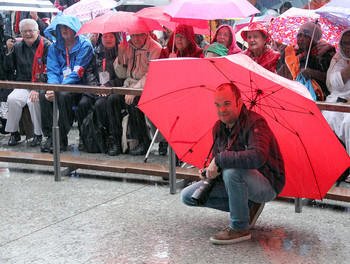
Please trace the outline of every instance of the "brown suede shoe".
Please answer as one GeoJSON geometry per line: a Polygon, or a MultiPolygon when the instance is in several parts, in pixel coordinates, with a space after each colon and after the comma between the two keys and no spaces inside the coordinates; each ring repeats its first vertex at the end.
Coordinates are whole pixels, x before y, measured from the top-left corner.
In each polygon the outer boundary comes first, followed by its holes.
{"type": "Polygon", "coordinates": [[[247,230],[235,230],[229,227],[228,227],[224,229],[224,230],[210,238],[210,241],[214,244],[222,245],[229,244],[237,243],[243,241],[248,240],[251,238],[251,234],[249,229],[247,230]]]}
{"type": "Polygon", "coordinates": [[[263,209],[265,205],[265,203],[259,203],[253,202],[253,205],[250,211],[250,217],[249,228],[255,227],[254,226],[263,209]]]}

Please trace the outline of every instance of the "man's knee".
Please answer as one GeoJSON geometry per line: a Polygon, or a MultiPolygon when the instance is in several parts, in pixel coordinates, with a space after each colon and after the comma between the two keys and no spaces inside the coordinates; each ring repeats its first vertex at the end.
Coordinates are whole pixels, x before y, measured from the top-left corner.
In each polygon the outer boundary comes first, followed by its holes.
{"type": "Polygon", "coordinates": [[[242,180],[241,175],[242,177],[242,170],[240,169],[230,168],[228,169],[223,169],[222,175],[225,183],[232,182],[241,182],[242,180]]]}

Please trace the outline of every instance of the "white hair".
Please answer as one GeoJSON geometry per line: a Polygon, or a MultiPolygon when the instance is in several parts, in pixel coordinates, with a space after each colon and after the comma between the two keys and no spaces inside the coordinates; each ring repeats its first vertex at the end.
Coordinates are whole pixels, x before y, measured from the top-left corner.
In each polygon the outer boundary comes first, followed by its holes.
{"type": "Polygon", "coordinates": [[[31,25],[33,29],[37,31],[38,29],[38,25],[36,21],[32,19],[24,19],[20,21],[19,26],[20,32],[22,32],[22,27],[26,25],[31,25]]]}

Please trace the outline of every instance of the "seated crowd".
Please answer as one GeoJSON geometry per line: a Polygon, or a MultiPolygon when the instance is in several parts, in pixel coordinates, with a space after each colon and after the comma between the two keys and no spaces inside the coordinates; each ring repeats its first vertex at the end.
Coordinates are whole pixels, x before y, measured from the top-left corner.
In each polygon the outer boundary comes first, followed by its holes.
{"type": "MultiPolygon", "coordinates": [[[[127,32],[129,40],[119,32],[112,32],[101,35],[92,35],[91,41],[83,35],[76,35],[81,26],[80,20],[73,16],[62,16],[58,23],[52,24],[45,29],[45,39],[36,20],[28,18],[22,19],[18,26],[23,40],[16,42],[13,38],[4,36],[3,25],[0,29],[2,43],[1,66],[1,79],[34,82],[45,82],[53,84],[84,84],[105,87],[122,87],[143,89],[147,75],[150,60],[180,57],[195,57],[199,58],[223,56],[239,53],[245,54],[263,67],[275,73],[294,80],[302,73],[306,79],[312,79],[316,81],[315,93],[318,100],[336,101],[340,98],[350,97],[347,91],[349,75],[348,57],[349,31],[345,32],[339,42],[340,51],[337,55],[335,48],[321,39],[322,31],[318,24],[308,22],[301,26],[297,36],[297,45],[285,47],[281,52],[273,49],[272,41],[262,22],[253,22],[240,34],[249,47],[244,51],[237,45],[234,28],[229,25],[222,25],[218,27],[211,43],[201,48],[196,44],[196,36],[191,26],[179,24],[174,33],[168,36],[162,46],[151,32],[127,32]],[[307,52],[311,44],[311,51],[306,65],[307,52]]],[[[123,153],[134,155],[145,155],[151,142],[151,135],[157,129],[136,106],[140,98],[132,94],[123,95],[98,93],[94,94],[65,92],[58,92],[57,97],[59,113],[60,150],[65,151],[68,145],[68,134],[73,123],[77,120],[79,131],[79,150],[91,152],[103,152],[113,156],[123,153]],[[89,122],[94,122],[101,134],[99,138],[89,135],[89,122]],[[100,141],[104,143],[98,148],[91,148],[90,144],[96,144],[100,141]],[[127,118],[127,126],[123,123],[127,118]]],[[[14,147],[21,139],[19,124],[23,109],[27,104],[34,129],[34,135],[30,147],[40,146],[42,152],[52,152],[53,101],[54,91],[17,89],[10,91],[1,88],[1,101],[8,103],[7,123],[3,123],[5,133],[10,133],[8,145],[14,147]]],[[[344,143],[349,154],[348,114],[324,113],[333,130],[344,143]]],[[[166,141],[159,133],[159,155],[166,155],[168,146],[166,141]]]]}

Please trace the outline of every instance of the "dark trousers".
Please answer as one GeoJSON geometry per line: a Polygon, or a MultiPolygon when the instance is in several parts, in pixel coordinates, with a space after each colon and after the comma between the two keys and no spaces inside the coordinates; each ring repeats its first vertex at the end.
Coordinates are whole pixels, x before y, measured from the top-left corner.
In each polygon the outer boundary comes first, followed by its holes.
{"type": "Polygon", "coordinates": [[[97,100],[95,106],[95,110],[102,124],[106,127],[108,126],[110,130],[109,133],[115,133],[120,138],[122,134],[122,118],[123,120],[122,110],[126,109],[129,115],[129,121],[128,125],[130,129],[130,138],[139,140],[139,144],[149,144],[150,140],[148,133],[148,130],[143,112],[138,109],[137,106],[140,97],[135,97],[134,102],[130,105],[125,104],[125,95],[120,95],[114,94],[107,97],[97,100]]]}
{"type": "MultiPolygon", "coordinates": [[[[61,143],[67,146],[68,142],[67,136],[74,121],[74,115],[73,106],[78,105],[79,100],[81,95],[76,93],[62,92],[58,92],[58,100],[59,116],[58,123],[61,143]]],[[[45,136],[52,136],[53,116],[53,103],[49,101],[45,98],[46,91],[42,90],[41,89],[39,97],[41,109],[42,127],[43,132],[45,136]]]]}

